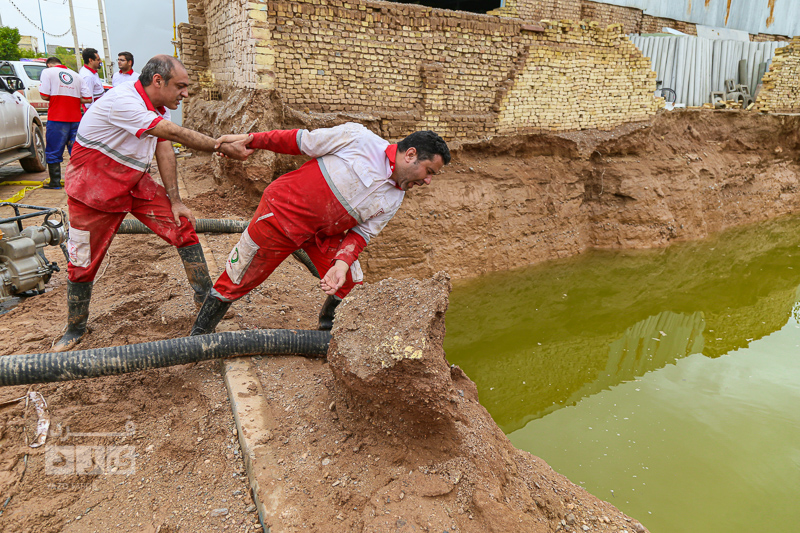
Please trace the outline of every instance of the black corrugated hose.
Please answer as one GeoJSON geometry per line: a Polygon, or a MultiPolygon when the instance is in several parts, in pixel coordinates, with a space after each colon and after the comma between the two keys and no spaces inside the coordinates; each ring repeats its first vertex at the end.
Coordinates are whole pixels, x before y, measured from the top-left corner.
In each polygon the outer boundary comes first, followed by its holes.
{"type": "Polygon", "coordinates": [[[328,346],[331,336],[328,331],[304,330],[249,330],[217,333],[137,344],[68,352],[0,356],[0,386],[6,386],[74,380],[133,372],[153,368],[157,368],[232,356],[257,355],[301,355],[311,357],[323,357],[327,354],[328,346]]]}
{"type": "MultiPolygon", "coordinates": [[[[196,219],[196,225],[195,229],[197,233],[241,233],[249,226],[249,221],[244,221],[224,219],[196,219]]],[[[146,234],[154,232],[138,220],[127,219],[122,221],[121,225],[117,232],[119,234],[146,234]]]]}
{"type": "MultiPolygon", "coordinates": [[[[225,219],[196,219],[196,233],[242,233],[248,226],[250,222],[225,219]]],[[[127,219],[122,222],[117,234],[152,234],[153,232],[139,220],[127,219]]],[[[315,266],[305,251],[301,249],[294,252],[292,255],[300,262],[317,278],[321,277],[315,266]]]]}

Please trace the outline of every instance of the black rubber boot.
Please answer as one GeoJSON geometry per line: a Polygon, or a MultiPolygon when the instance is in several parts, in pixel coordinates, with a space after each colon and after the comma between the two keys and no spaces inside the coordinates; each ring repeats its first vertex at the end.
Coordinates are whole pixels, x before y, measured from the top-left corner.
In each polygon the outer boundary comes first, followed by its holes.
{"type": "Polygon", "coordinates": [[[329,295],[323,305],[320,312],[318,330],[329,331],[332,329],[336,308],[341,303],[341,299],[334,295],[329,295]]]}
{"type": "Polygon", "coordinates": [[[93,282],[87,282],[81,283],[68,281],[67,295],[68,299],[68,323],[66,332],[59,341],[57,341],[53,347],[53,352],[61,352],[71,350],[80,341],[86,330],[88,318],[93,282]]]}
{"type": "Polygon", "coordinates": [[[61,167],[60,163],[48,163],[49,183],[43,187],[45,188],[54,189],[62,189],[61,176],[61,167]]]}
{"type": "Polygon", "coordinates": [[[200,310],[190,333],[190,336],[202,335],[214,332],[216,327],[225,315],[232,303],[220,300],[209,293],[200,310]]]}
{"type": "Polygon", "coordinates": [[[183,262],[189,283],[195,293],[194,300],[198,308],[203,305],[207,295],[213,285],[209,273],[201,245],[197,244],[177,249],[180,256],[183,262]]]}

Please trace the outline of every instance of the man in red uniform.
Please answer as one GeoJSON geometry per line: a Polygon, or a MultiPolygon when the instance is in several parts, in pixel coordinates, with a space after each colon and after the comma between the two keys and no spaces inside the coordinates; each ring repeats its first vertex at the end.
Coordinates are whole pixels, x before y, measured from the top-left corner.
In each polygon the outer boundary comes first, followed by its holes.
{"type": "MultiPolygon", "coordinates": [[[[180,200],[177,183],[177,161],[170,140],[203,151],[214,151],[217,143],[214,139],[171,123],[169,109],[176,109],[180,101],[188,95],[189,76],[180,62],[168,56],[155,56],[142,70],[139,80],[111,90],[88,110],[81,121],[66,177],[70,223],[68,244],[68,329],[54,347],[55,352],[71,349],[85,333],[93,282],[99,267],[126,213],[131,213],[163,239],[177,247],[198,305],[202,303],[212,283],[194,227],[195,220],[190,210],[180,200]],[[158,185],[148,173],[154,153],[164,186],[158,185]]],[[[230,157],[243,160],[253,152],[242,141],[220,146],[220,151],[230,157]]]]}
{"type": "Polygon", "coordinates": [[[61,164],[63,160],[63,153],[65,146],[70,155],[82,114],[81,109],[81,103],[87,103],[92,101],[92,93],[88,86],[82,84],[82,80],[78,73],[64,66],[58,57],[49,57],[46,62],[47,68],[41,74],[39,91],[43,99],[49,101],[48,116],[46,131],[46,161],[49,173],[49,183],[46,188],[61,188],[61,164]]]}
{"type": "Polygon", "coordinates": [[[336,127],[313,130],[277,130],[251,135],[233,135],[220,138],[221,142],[247,142],[249,147],[296,155],[304,154],[313,158],[297,170],[279,177],[265,189],[260,203],[247,229],[228,257],[225,271],[217,281],[203,304],[192,330],[191,335],[211,334],[232,303],[262,283],[287,256],[299,248],[305,251],[323,277],[320,282],[322,290],[329,295],[320,314],[319,329],[331,329],[336,306],[363,277],[357,258],[368,242],[382,230],[399,208],[406,192],[412,188],[429,184],[433,175],[451,160],[449,150],[443,139],[431,131],[415,132],[396,144],[390,144],[360,124],[348,123],[336,127]]]}

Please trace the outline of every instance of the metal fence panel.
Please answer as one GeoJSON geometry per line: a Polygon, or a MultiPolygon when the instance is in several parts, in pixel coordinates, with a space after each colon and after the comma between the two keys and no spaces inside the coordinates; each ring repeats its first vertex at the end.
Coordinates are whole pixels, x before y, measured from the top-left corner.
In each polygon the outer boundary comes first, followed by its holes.
{"type": "Polygon", "coordinates": [[[676,103],[682,103],[688,106],[697,106],[711,102],[711,91],[725,91],[725,80],[733,79],[735,83],[747,84],[752,96],[755,92],[759,67],[762,62],[770,61],[776,48],[787,45],[785,42],[748,42],[724,40],[712,40],[691,36],[649,36],[631,35],[631,40],[643,54],[651,59],[651,67],[657,74],[657,79],[662,81],[662,86],[673,89],[676,93],[676,103]],[[739,62],[743,59],[747,60],[746,73],[743,80],[739,80],[739,62]]]}

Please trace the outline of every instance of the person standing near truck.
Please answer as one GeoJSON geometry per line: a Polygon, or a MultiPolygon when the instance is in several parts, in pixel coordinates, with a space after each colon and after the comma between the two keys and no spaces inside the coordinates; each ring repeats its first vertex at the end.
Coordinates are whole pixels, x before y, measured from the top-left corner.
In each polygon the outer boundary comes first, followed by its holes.
{"type": "Polygon", "coordinates": [[[61,164],[63,160],[63,152],[65,148],[71,155],[81,116],[81,103],[91,102],[92,96],[91,89],[82,83],[82,78],[78,73],[64,66],[58,57],[49,57],[46,62],[48,68],[43,71],[40,79],[41,83],[39,90],[41,97],[49,102],[48,117],[46,128],[46,159],[49,175],[49,183],[46,188],[57,189],[62,187],[61,178],[61,164]]]}
{"type": "MultiPolygon", "coordinates": [[[[83,81],[90,89],[92,94],[92,102],[97,100],[104,95],[104,88],[97,71],[102,63],[98,51],[93,48],[85,48],[82,53],[82,57],[85,65],[79,71],[83,81]]],[[[85,103],[85,109],[89,109],[93,103],[85,103]]]]}
{"type": "Polygon", "coordinates": [[[112,81],[113,88],[125,83],[139,79],[139,74],[133,70],[134,58],[130,52],[125,51],[118,54],[118,65],[119,71],[113,74],[112,81]]]}

